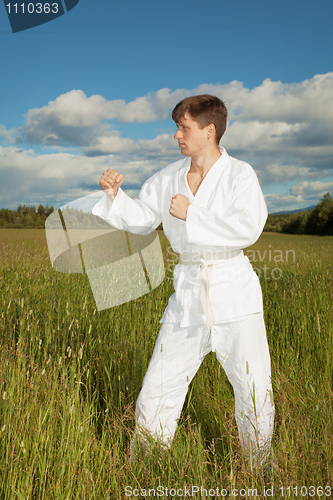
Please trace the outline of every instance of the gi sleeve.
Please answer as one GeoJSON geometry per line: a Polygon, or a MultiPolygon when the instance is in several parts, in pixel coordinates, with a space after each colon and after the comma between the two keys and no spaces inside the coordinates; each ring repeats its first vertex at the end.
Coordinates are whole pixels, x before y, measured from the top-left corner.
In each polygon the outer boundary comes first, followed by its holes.
{"type": "Polygon", "coordinates": [[[216,246],[231,251],[246,248],[254,243],[259,237],[263,229],[267,216],[267,208],[256,174],[249,165],[246,175],[241,174],[234,188],[229,207],[223,214],[215,212],[203,207],[199,207],[192,203],[188,208],[186,221],[187,237],[188,244],[216,246]]]}
{"type": "Polygon", "coordinates": [[[105,194],[103,198],[93,207],[92,213],[104,220],[114,227],[123,230],[136,234],[147,235],[157,228],[161,222],[161,185],[158,172],[144,183],[139,194],[139,199],[132,200],[120,187],[116,196],[113,201],[105,194]]]}

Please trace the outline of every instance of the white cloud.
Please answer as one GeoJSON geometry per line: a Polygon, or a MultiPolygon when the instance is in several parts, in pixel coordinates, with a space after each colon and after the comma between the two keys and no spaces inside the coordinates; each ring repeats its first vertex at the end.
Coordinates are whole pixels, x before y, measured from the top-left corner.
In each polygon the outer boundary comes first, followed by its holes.
{"type": "Polygon", "coordinates": [[[142,140],[134,141],[128,138],[121,138],[119,133],[110,132],[106,131],[91,144],[82,148],[83,152],[87,155],[92,156],[104,154],[113,154],[138,156],[142,159],[152,157],[165,162],[171,161],[177,159],[180,155],[178,145],[173,136],[165,133],[157,135],[155,138],[148,140],[142,140]]]}
{"type": "Polygon", "coordinates": [[[178,101],[186,96],[202,93],[212,93],[225,100],[229,113],[229,126],[223,142],[227,148],[241,155],[259,155],[267,152],[284,158],[293,156],[297,165],[301,165],[305,157],[308,166],[316,167],[317,158],[323,158],[327,169],[327,157],[332,157],[333,111],[333,73],[328,73],[294,84],[286,84],[265,79],[261,85],[251,90],[245,88],[241,82],[234,81],[224,85],[203,84],[192,90],[180,89],[175,91],[165,88],[145,95],[127,103],[123,100],[115,100],[107,101],[103,96],[97,95],[87,97],[82,90],[73,90],[60,96],[46,106],[28,111],[25,125],[18,130],[18,141],[25,139],[31,144],[39,144],[63,146],[79,146],[86,154],[114,154],[129,151],[139,153],[140,145],[144,146],[144,141],[137,145],[129,138],[122,138],[116,129],[117,123],[152,122],[170,117],[171,110],[178,101]]]}
{"type": "MultiPolygon", "coordinates": [[[[276,163],[268,166],[263,170],[257,172],[262,185],[273,184],[279,184],[292,181],[296,181],[302,179],[318,179],[318,171],[305,167],[300,167],[293,165],[281,165],[276,163]]],[[[320,174],[322,177],[331,175],[329,171],[321,171],[320,174]]]]}
{"type": "Polygon", "coordinates": [[[291,192],[293,195],[302,196],[307,196],[307,198],[314,197],[317,199],[318,197],[322,197],[325,193],[329,192],[333,193],[333,181],[326,182],[316,181],[312,182],[304,181],[297,184],[292,187],[291,192]]]}
{"type": "Polygon", "coordinates": [[[256,120],[249,122],[238,120],[233,122],[227,130],[223,143],[230,149],[240,149],[244,151],[281,151],[281,142],[285,141],[287,137],[297,134],[302,128],[302,124],[291,124],[284,122],[267,123],[256,120]]]}
{"type": "Polygon", "coordinates": [[[328,182],[314,181],[310,182],[304,181],[296,184],[291,188],[289,193],[279,194],[268,194],[264,196],[270,212],[271,213],[288,209],[289,210],[296,210],[302,208],[306,208],[310,206],[315,206],[322,197],[328,192],[333,192],[333,180],[328,182]]]}
{"type": "Polygon", "coordinates": [[[117,100],[107,101],[103,96],[95,95],[88,97],[80,90],[74,90],[62,95],[42,108],[29,110],[26,116],[26,124],[21,131],[36,140],[47,140],[47,133],[53,128],[88,128],[99,126],[103,120],[116,120],[129,123],[137,122],[144,123],[167,118],[175,104],[184,97],[201,93],[212,93],[217,95],[225,101],[229,112],[229,118],[231,122],[235,120],[242,122],[273,122],[295,124],[315,122],[332,124],[333,115],[332,93],[333,85],[333,73],[328,73],[324,75],[316,75],[311,79],[295,84],[285,84],[267,79],[259,86],[251,90],[245,88],[241,82],[234,81],[224,85],[213,85],[203,84],[194,89],[179,89],[173,92],[166,88],[151,92],[128,103],[123,100],[117,100]],[[42,125],[46,128],[42,134],[40,129],[42,125]]]}
{"type": "Polygon", "coordinates": [[[3,125],[0,124],[0,137],[3,137],[7,143],[13,143],[14,141],[14,136],[16,135],[16,131],[15,129],[7,130],[7,128],[3,125]]]}
{"type": "Polygon", "coordinates": [[[296,210],[301,208],[305,208],[312,205],[300,195],[296,196],[291,194],[275,194],[271,194],[265,195],[265,200],[268,207],[269,213],[272,213],[285,210],[296,210]]]}
{"type": "Polygon", "coordinates": [[[27,124],[32,127],[42,122],[53,121],[65,127],[90,127],[95,125],[104,119],[112,119],[116,118],[118,113],[125,105],[125,101],[121,100],[108,101],[103,97],[99,95],[94,95],[88,98],[82,90],[73,90],[65,94],[60,95],[55,101],[50,101],[47,106],[42,107],[29,110],[27,114],[27,124]]]}
{"type": "Polygon", "coordinates": [[[162,89],[154,93],[149,93],[143,97],[138,97],[134,101],[127,103],[123,100],[107,101],[103,96],[97,95],[87,97],[82,90],[73,90],[60,96],[54,101],[50,101],[47,106],[29,110],[26,116],[26,124],[18,130],[19,139],[25,138],[31,144],[71,144],[83,146],[88,146],[101,136],[105,134],[112,137],[109,124],[103,122],[116,120],[120,122],[130,123],[137,122],[144,123],[167,118],[170,108],[176,104],[180,98],[184,97],[186,91],[179,90],[172,92],[168,89],[162,89]]]}
{"type": "Polygon", "coordinates": [[[21,150],[15,147],[0,147],[0,207],[16,207],[19,203],[36,205],[48,203],[58,207],[80,197],[85,196],[93,190],[100,190],[99,181],[104,171],[110,168],[116,170],[124,175],[123,189],[130,195],[136,196],[144,181],[164,165],[163,160],[150,159],[146,160],[134,157],[130,159],[117,156],[108,156],[90,157],[66,153],[46,154],[37,154],[32,150],[21,150]]]}
{"type": "MultiPolygon", "coordinates": [[[[93,190],[99,190],[99,180],[104,171],[110,168],[122,173],[125,177],[123,188],[131,197],[136,197],[143,182],[155,172],[165,165],[164,159],[152,157],[147,159],[143,159],[136,156],[125,157],[120,155],[92,157],[62,153],[37,155],[33,150],[21,150],[12,146],[6,148],[0,147],[0,174],[2,181],[0,185],[0,203],[2,207],[15,207],[19,204],[48,204],[58,207],[71,201],[89,194],[93,190]]],[[[286,209],[296,209],[316,204],[321,197],[327,192],[333,192],[333,182],[303,181],[294,186],[288,194],[269,194],[265,196],[270,212],[286,209]]],[[[302,177],[315,179],[316,173],[289,165],[272,165],[267,174],[269,178],[274,178],[276,182],[284,182],[302,177]]],[[[155,151],[158,144],[151,145],[147,140],[146,148],[155,151]]]]}
{"type": "Polygon", "coordinates": [[[332,100],[333,78],[333,73],[329,73],[322,75],[316,75],[312,78],[296,84],[284,84],[280,82],[273,82],[269,79],[264,80],[262,84],[244,95],[239,97],[237,108],[243,120],[259,120],[263,122],[272,121],[282,121],[290,123],[319,122],[331,123],[333,118],[333,105],[332,100]]]}
{"type": "MultiPolygon", "coordinates": [[[[289,195],[271,195],[267,199],[272,206],[279,203],[300,204],[332,189],[331,184],[315,192],[312,180],[316,181],[332,175],[333,159],[333,73],[326,73],[298,83],[273,82],[267,78],[259,86],[251,90],[238,81],[233,81],[227,84],[203,84],[193,89],[178,89],[174,91],[166,88],[140,96],[130,102],[118,99],[109,101],[100,95],[86,96],[82,90],[74,90],[62,95],[42,108],[28,110],[25,125],[16,131],[16,143],[47,146],[64,150],[56,154],[37,155],[31,150],[21,151],[16,148],[2,148],[0,156],[0,170],[8,169],[14,172],[30,172],[32,180],[29,189],[40,185],[39,191],[46,189],[45,179],[50,178],[59,184],[58,195],[62,189],[66,190],[66,178],[74,190],[78,170],[87,183],[93,183],[93,177],[100,167],[114,168],[127,175],[128,188],[136,193],[139,186],[149,175],[167,163],[181,157],[177,143],[170,132],[170,121],[166,121],[164,131],[159,122],[159,133],[152,139],[135,140],[130,137],[123,137],[118,128],[125,123],[147,123],[170,118],[171,111],[177,102],[186,96],[207,93],[215,94],[225,101],[229,114],[229,125],[222,142],[230,154],[251,163],[257,172],[262,184],[277,184],[292,181],[298,182],[289,195]],[[66,152],[70,148],[78,148],[79,155],[73,155],[66,152]]],[[[0,135],[8,142],[13,138],[15,131],[7,131],[4,126],[0,126],[0,135]]],[[[2,196],[9,196],[3,186],[2,196]]]]}

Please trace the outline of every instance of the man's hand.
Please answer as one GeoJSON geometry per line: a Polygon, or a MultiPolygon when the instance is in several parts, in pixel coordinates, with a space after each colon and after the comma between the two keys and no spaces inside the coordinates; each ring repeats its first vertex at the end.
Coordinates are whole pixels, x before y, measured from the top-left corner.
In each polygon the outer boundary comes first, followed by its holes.
{"type": "Polygon", "coordinates": [[[172,199],[169,212],[173,216],[182,220],[186,220],[187,214],[187,210],[190,203],[189,199],[185,196],[181,194],[178,193],[177,195],[172,197],[172,199]]]}
{"type": "Polygon", "coordinates": [[[104,172],[101,178],[99,183],[101,187],[106,193],[110,198],[114,199],[116,196],[119,188],[123,182],[124,178],[120,173],[119,175],[117,171],[110,169],[109,169],[105,172],[104,172]]]}

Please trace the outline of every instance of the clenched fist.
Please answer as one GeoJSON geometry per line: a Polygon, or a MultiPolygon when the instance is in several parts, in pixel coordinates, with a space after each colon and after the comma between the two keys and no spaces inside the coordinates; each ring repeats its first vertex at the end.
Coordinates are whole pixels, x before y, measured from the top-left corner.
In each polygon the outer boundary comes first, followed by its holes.
{"type": "Polygon", "coordinates": [[[170,209],[169,211],[171,215],[182,220],[186,220],[187,214],[187,210],[190,203],[189,199],[185,196],[179,193],[177,195],[173,196],[171,202],[170,209]]]}
{"type": "Polygon", "coordinates": [[[116,196],[119,188],[123,182],[124,178],[120,173],[119,175],[117,171],[110,169],[109,169],[105,172],[104,172],[100,180],[100,185],[103,190],[105,190],[106,194],[112,198],[113,200],[116,196]]]}

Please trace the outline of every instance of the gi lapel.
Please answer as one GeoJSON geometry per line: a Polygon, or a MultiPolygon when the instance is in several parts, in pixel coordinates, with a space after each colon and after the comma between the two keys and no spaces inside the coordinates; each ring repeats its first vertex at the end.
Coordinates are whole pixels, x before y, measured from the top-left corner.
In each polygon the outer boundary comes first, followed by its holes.
{"type": "Polygon", "coordinates": [[[190,169],[191,163],[191,158],[187,157],[184,163],[179,172],[180,176],[179,181],[180,193],[188,197],[190,202],[192,203],[194,198],[194,196],[189,187],[187,180],[187,174],[190,169]]]}
{"type": "MultiPolygon", "coordinates": [[[[191,203],[199,207],[204,205],[206,198],[210,196],[212,190],[218,183],[220,177],[225,168],[229,161],[229,156],[224,148],[220,148],[221,154],[220,158],[218,159],[208,172],[201,183],[195,195],[192,200],[190,198],[191,203]]],[[[187,185],[189,191],[191,192],[188,186],[186,179],[186,171],[185,177],[185,181],[187,185]]]]}

